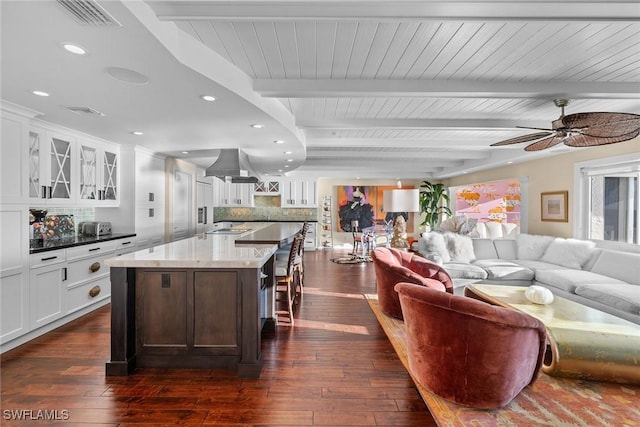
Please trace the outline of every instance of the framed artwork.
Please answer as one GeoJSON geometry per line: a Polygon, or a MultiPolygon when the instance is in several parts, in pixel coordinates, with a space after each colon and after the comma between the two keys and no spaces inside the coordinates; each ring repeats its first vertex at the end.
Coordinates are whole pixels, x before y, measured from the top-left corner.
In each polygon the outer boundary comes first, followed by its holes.
{"type": "MultiPolygon", "coordinates": [[[[392,213],[384,211],[383,202],[383,190],[397,189],[397,186],[358,186],[347,185],[336,187],[338,216],[339,223],[337,229],[343,232],[351,232],[355,230],[351,227],[357,220],[357,230],[383,224],[387,221],[393,221],[397,215],[402,215],[407,223],[407,233],[413,233],[414,213],[392,213]]],[[[402,187],[405,188],[414,188],[412,187],[402,187]]]]}
{"type": "Polygon", "coordinates": [[[568,191],[556,191],[554,192],[545,192],[541,193],[541,221],[568,222],[568,191]]]}

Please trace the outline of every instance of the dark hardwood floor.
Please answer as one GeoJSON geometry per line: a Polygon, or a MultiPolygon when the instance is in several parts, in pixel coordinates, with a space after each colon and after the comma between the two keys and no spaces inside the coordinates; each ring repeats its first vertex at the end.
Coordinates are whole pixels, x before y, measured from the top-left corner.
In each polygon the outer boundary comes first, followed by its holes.
{"type": "Polygon", "coordinates": [[[264,369],[259,379],[238,379],[234,372],[187,370],[141,369],[128,377],[104,377],[105,363],[109,357],[109,306],[105,307],[2,355],[1,388],[2,425],[30,426],[47,424],[37,418],[57,417],[59,425],[76,426],[176,425],[265,426],[436,426],[435,422],[364,298],[364,293],[375,293],[375,277],[372,263],[340,265],[330,262],[330,258],[343,255],[345,251],[322,250],[305,253],[305,295],[296,313],[294,326],[280,325],[274,335],[265,336],[263,342],[264,369]],[[11,420],[17,413],[32,419],[25,421],[11,420]]]}

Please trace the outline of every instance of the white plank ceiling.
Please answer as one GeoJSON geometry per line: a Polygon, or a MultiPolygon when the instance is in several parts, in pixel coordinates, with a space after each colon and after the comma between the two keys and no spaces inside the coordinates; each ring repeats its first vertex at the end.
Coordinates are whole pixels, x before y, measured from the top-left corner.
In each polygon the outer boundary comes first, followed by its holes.
{"type": "MultiPolygon", "coordinates": [[[[537,153],[523,152],[524,145],[489,147],[491,143],[534,132],[517,126],[548,128],[561,112],[552,101],[557,98],[571,99],[565,114],[593,111],[640,113],[640,3],[636,0],[600,1],[491,0],[405,1],[344,0],[154,1],[98,2],[116,16],[132,34],[116,47],[113,33],[100,36],[101,48],[110,50],[102,65],[137,64],[144,70],[144,58],[153,84],[161,82],[148,102],[97,98],[94,103],[121,112],[123,126],[144,117],[146,125],[164,133],[154,138],[127,141],[206,165],[212,150],[234,143],[245,148],[262,173],[317,177],[412,178],[421,179],[440,178],[576,150],[562,145],[537,153]],[[259,111],[288,131],[286,138],[297,138],[289,169],[285,169],[273,140],[281,138],[273,132],[262,145],[247,142],[254,134],[238,129],[234,115],[260,120],[259,111]],[[257,107],[253,109],[221,104],[212,113],[201,112],[201,106],[181,99],[190,89],[197,93],[209,78],[211,89],[238,81],[248,82],[249,94],[227,87],[257,107]],[[279,113],[267,112],[268,102],[277,105],[279,113]],[[170,55],[184,69],[165,62],[170,55]],[[224,67],[226,79],[213,76],[224,67]],[[161,37],[167,29],[175,32],[172,37],[161,37]],[[206,130],[213,120],[215,132],[206,130]],[[153,77],[164,69],[167,75],[153,77]]],[[[21,22],[3,0],[3,27],[42,35],[38,46],[56,37],[69,39],[67,23],[40,25],[33,19],[21,22]]],[[[27,77],[34,71],[27,59],[10,69],[7,59],[19,37],[3,30],[3,75],[27,77]]],[[[56,117],[56,111],[41,103],[30,105],[24,89],[3,80],[3,92],[9,100],[56,117]]],[[[44,22],[58,19],[50,1],[29,14],[42,13],[44,22]]],[[[59,75],[59,80],[73,79],[78,93],[90,93],[93,87],[80,87],[83,79],[59,75]]],[[[81,122],[81,129],[101,136],[102,129],[81,122]]],[[[91,43],[93,60],[101,59],[91,43]]],[[[109,115],[114,129],[118,115],[109,115]]],[[[640,153],[640,140],[622,143],[637,145],[640,153]]]]}

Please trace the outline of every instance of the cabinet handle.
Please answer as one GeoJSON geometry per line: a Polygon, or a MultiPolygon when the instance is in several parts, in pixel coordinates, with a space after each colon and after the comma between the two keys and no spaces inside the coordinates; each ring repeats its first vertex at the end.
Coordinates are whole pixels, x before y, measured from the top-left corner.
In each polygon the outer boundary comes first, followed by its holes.
{"type": "Polygon", "coordinates": [[[41,197],[42,199],[46,199],[47,197],[47,187],[45,186],[41,186],[41,197]]]}
{"type": "Polygon", "coordinates": [[[52,257],[41,258],[41,261],[48,261],[50,260],[57,259],[57,256],[50,256],[52,257]]]}
{"type": "Polygon", "coordinates": [[[66,281],[67,279],[67,267],[63,267],[65,268],[62,268],[62,281],[66,281]]]}
{"type": "Polygon", "coordinates": [[[100,294],[101,290],[100,286],[98,286],[96,285],[90,289],[88,293],[89,295],[89,297],[94,298],[100,294]]]}
{"type": "Polygon", "coordinates": [[[51,199],[52,197],[52,186],[47,186],[47,193],[46,198],[51,199]]]}
{"type": "Polygon", "coordinates": [[[87,250],[90,252],[96,251],[102,249],[99,247],[95,248],[94,248],[87,250]]]}
{"type": "Polygon", "coordinates": [[[89,271],[93,273],[99,271],[101,267],[101,264],[98,262],[93,262],[89,267],[89,271]]]}
{"type": "Polygon", "coordinates": [[[127,242],[122,242],[121,245],[128,245],[132,243],[129,241],[127,242]]]}

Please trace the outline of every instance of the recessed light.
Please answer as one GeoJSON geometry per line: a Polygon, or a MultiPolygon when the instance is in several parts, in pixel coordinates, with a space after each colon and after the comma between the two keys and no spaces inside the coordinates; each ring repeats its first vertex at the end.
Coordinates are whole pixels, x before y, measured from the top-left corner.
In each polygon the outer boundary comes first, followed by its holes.
{"type": "Polygon", "coordinates": [[[189,154],[189,152],[187,151],[181,151],[182,154],[189,154]]]}
{"type": "Polygon", "coordinates": [[[138,136],[140,136],[144,134],[143,132],[139,131],[132,131],[131,134],[138,136]]]}
{"type": "Polygon", "coordinates": [[[261,129],[264,128],[264,125],[260,124],[253,124],[250,126],[257,129],[261,129]]]}
{"type": "Polygon", "coordinates": [[[507,164],[511,164],[514,162],[512,161],[508,161],[507,164]]]}
{"type": "Polygon", "coordinates": [[[284,154],[288,154],[286,155],[292,154],[292,151],[285,151],[284,154]]]}
{"type": "Polygon", "coordinates": [[[43,91],[37,90],[32,91],[33,94],[42,97],[46,97],[50,96],[49,93],[43,91]]]}
{"type": "Polygon", "coordinates": [[[70,43],[65,43],[64,45],[63,43],[63,48],[69,52],[78,55],[83,55],[87,53],[86,49],[78,45],[70,43]]]}
{"type": "Polygon", "coordinates": [[[277,140],[275,141],[274,142],[274,143],[279,144],[284,144],[285,141],[281,140],[277,140]]]}
{"type": "Polygon", "coordinates": [[[287,162],[292,162],[295,160],[293,159],[286,159],[287,162]]]}
{"type": "Polygon", "coordinates": [[[281,173],[283,172],[283,169],[279,169],[278,172],[281,173]]]}
{"type": "Polygon", "coordinates": [[[283,166],[286,168],[287,168],[291,167],[288,165],[283,166]]]}
{"type": "Polygon", "coordinates": [[[213,102],[217,99],[213,96],[209,95],[201,95],[201,99],[208,102],[213,102]]]}

